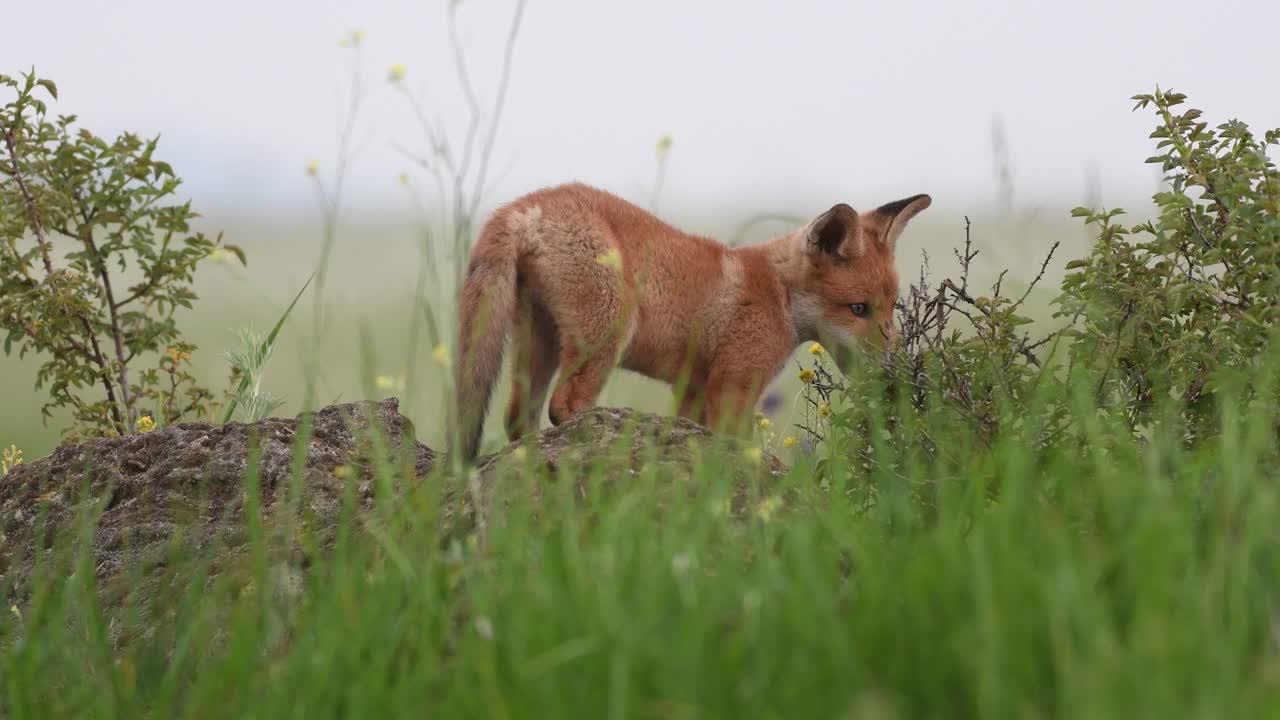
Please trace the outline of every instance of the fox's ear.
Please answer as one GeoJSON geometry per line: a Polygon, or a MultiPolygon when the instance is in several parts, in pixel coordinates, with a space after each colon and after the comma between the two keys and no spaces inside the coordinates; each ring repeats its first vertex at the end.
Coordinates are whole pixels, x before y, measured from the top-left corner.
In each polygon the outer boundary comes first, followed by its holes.
{"type": "Polygon", "coordinates": [[[813,221],[807,231],[808,247],[810,251],[844,259],[852,258],[861,253],[861,234],[858,214],[847,204],[841,203],[834,206],[813,221]]]}
{"type": "Polygon", "coordinates": [[[926,194],[919,194],[882,205],[871,213],[874,219],[882,230],[881,236],[891,252],[895,250],[897,240],[911,219],[931,205],[931,197],[926,194]]]}

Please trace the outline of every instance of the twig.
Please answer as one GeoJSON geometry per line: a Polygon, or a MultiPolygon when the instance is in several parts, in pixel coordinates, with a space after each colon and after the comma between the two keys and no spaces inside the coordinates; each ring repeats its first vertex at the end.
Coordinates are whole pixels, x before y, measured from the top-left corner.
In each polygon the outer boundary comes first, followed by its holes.
{"type": "Polygon", "coordinates": [[[499,79],[489,131],[481,152],[469,213],[472,218],[477,213],[483,192],[488,167],[505,103],[514,54],[514,50],[524,10],[525,0],[518,0],[512,22],[505,45],[502,69],[499,79]]]}
{"type": "Polygon", "coordinates": [[[1048,264],[1050,263],[1054,254],[1060,245],[1062,241],[1055,241],[1043,261],[1038,273],[1028,286],[1022,296],[1013,304],[1012,308],[1016,309],[1022,305],[1036,286],[1043,278],[1046,272],[1048,264]]]}

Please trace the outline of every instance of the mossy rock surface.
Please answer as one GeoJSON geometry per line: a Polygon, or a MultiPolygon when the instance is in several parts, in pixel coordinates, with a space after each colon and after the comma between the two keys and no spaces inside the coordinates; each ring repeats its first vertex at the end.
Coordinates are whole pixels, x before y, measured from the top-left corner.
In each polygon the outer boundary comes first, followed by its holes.
{"type": "Polygon", "coordinates": [[[0,480],[0,590],[19,597],[25,593],[40,554],[47,554],[60,535],[76,532],[75,521],[82,507],[91,507],[98,519],[88,548],[99,583],[109,597],[133,588],[115,586],[136,581],[138,566],[160,566],[172,557],[196,555],[210,547],[237,548],[245,541],[246,475],[255,467],[261,505],[265,522],[281,521],[283,506],[293,507],[302,524],[323,533],[338,523],[345,493],[352,492],[363,507],[371,504],[376,466],[399,467],[398,477],[423,478],[432,468],[437,454],[415,441],[412,423],[398,412],[398,400],[391,400],[334,405],[290,419],[273,418],[250,424],[235,422],[220,426],[203,423],[180,423],[144,434],[96,439],[60,447],[48,457],[21,464],[0,480]],[[299,453],[302,462],[294,485],[295,441],[309,427],[309,440],[299,453]],[[296,504],[287,503],[290,486],[297,488],[296,504]]]}
{"type": "Polygon", "coordinates": [[[37,572],[68,574],[75,571],[65,556],[58,568],[40,560],[54,557],[58,540],[78,537],[80,510],[87,507],[96,521],[86,543],[76,542],[92,566],[98,590],[107,608],[123,604],[149,608],[156,597],[175,598],[202,561],[207,580],[245,575],[244,586],[253,584],[241,559],[252,531],[245,521],[253,494],[244,478],[256,468],[256,495],[273,571],[284,576],[291,595],[305,585],[306,569],[317,554],[331,547],[345,507],[354,508],[357,527],[371,520],[375,499],[389,491],[403,510],[424,514],[423,497],[435,498],[441,543],[479,533],[513,497],[508,491],[527,492],[539,507],[550,483],[565,484],[587,505],[596,493],[644,478],[660,496],[660,502],[696,496],[709,475],[697,472],[701,459],[714,464],[716,478],[728,477],[736,492],[735,509],[745,508],[746,498],[776,480],[784,469],[775,456],[753,452],[751,443],[717,435],[691,421],[616,408],[594,408],[559,426],[535,433],[481,459],[466,477],[452,477],[442,455],[416,441],[413,424],[399,412],[396,398],[383,400],[336,405],[290,419],[274,418],[248,424],[181,423],[140,435],[96,439],[62,446],[49,456],[20,465],[0,480],[0,597],[11,602],[26,603],[37,572]],[[428,491],[403,504],[413,487],[428,491]],[[380,468],[391,481],[379,487],[380,468]],[[309,433],[309,440],[297,449],[300,434],[309,433]]]}
{"type": "MultiPolygon", "coordinates": [[[[697,497],[708,481],[726,480],[733,493],[733,507],[739,511],[753,495],[769,492],[786,469],[776,456],[762,451],[754,441],[722,436],[688,419],[639,412],[626,408],[597,407],[578,414],[561,425],[533,433],[484,458],[478,464],[470,498],[463,501],[469,511],[482,502],[488,514],[495,501],[510,501],[503,491],[542,470],[559,482],[572,483],[571,491],[585,504],[591,504],[593,494],[624,489],[634,482],[647,481],[664,502],[697,497]]],[[[524,486],[539,503],[547,489],[541,481],[524,486]]]]}

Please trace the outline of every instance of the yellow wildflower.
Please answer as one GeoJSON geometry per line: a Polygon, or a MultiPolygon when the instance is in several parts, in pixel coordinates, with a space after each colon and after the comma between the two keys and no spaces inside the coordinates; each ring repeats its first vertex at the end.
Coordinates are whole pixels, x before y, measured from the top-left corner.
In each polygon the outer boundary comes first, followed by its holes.
{"type": "Polygon", "coordinates": [[[379,389],[383,390],[402,389],[404,384],[402,379],[389,375],[379,375],[375,377],[375,386],[379,389]]]}
{"type": "Polygon", "coordinates": [[[135,428],[140,433],[147,433],[156,429],[156,422],[148,415],[143,415],[136,420],[135,428]]]}
{"type": "Polygon", "coordinates": [[[791,448],[796,446],[799,442],[797,438],[793,436],[787,436],[783,439],[782,443],[785,448],[791,448]]]}
{"type": "Polygon", "coordinates": [[[770,419],[766,417],[760,417],[757,421],[757,425],[760,429],[765,430],[769,429],[771,427],[772,423],[770,419]]]}
{"type": "Polygon", "coordinates": [[[820,356],[825,352],[825,348],[819,343],[815,342],[809,347],[808,352],[815,356],[820,356]]]}
{"type": "Polygon", "coordinates": [[[317,176],[319,168],[319,164],[318,160],[311,159],[306,162],[306,171],[308,175],[313,176],[317,176]]]}
{"type": "Polygon", "coordinates": [[[769,522],[777,510],[781,508],[782,502],[780,498],[772,497],[761,502],[756,511],[756,515],[764,522],[769,522]]]}
{"type": "Polygon", "coordinates": [[[607,267],[610,267],[618,271],[622,271],[622,263],[620,253],[617,248],[611,248],[610,250],[596,258],[596,262],[607,267]]]}
{"type": "Polygon", "coordinates": [[[22,615],[19,609],[16,604],[11,604],[10,609],[10,613],[16,617],[20,622],[22,619],[22,615]]]}
{"type": "Polygon", "coordinates": [[[11,445],[0,453],[0,476],[5,475],[23,462],[22,453],[15,445],[11,445]]]}
{"type": "Polygon", "coordinates": [[[407,67],[401,63],[392,64],[387,75],[390,82],[394,83],[398,83],[403,80],[407,72],[407,67]]]}
{"type": "Polygon", "coordinates": [[[656,147],[656,153],[660,158],[669,152],[673,144],[673,139],[672,134],[668,133],[661,136],[657,142],[656,147]]]}
{"type": "Polygon", "coordinates": [[[761,461],[763,457],[763,450],[759,447],[750,447],[744,451],[744,455],[750,460],[757,463],[761,461]]]}
{"type": "Polygon", "coordinates": [[[338,43],[339,47],[355,47],[360,45],[364,36],[364,30],[352,30],[345,35],[338,43]]]}
{"type": "Polygon", "coordinates": [[[403,172],[399,174],[398,179],[399,183],[404,186],[408,186],[410,183],[410,177],[408,173],[403,172]]]}
{"type": "Polygon", "coordinates": [[[334,468],[333,473],[335,477],[342,479],[351,478],[354,474],[354,469],[349,465],[343,464],[334,468]]]}
{"type": "Polygon", "coordinates": [[[450,363],[450,359],[448,347],[443,343],[438,345],[433,349],[432,354],[435,360],[442,365],[448,367],[450,363]]]}
{"type": "Polygon", "coordinates": [[[812,370],[806,369],[802,369],[799,373],[799,379],[806,384],[810,384],[814,382],[816,378],[815,374],[812,370]]]}
{"type": "Polygon", "coordinates": [[[823,418],[828,418],[831,414],[832,410],[829,404],[824,402],[819,404],[817,408],[818,415],[823,418]]]}

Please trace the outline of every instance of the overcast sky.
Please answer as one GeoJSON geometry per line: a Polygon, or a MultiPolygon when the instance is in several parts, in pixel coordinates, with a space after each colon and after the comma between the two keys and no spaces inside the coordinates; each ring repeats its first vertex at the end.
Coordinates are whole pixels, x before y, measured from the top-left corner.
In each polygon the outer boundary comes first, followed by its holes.
{"type": "MultiPolygon", "coordinates": [[[[846,201],[860,208],[920,191],[932,193],[938,206],[959,209],[995,198],[991,152],[992,118],[1000,117],[1007,132],[1020,200],[1069,207],[1084,199],[1086,173],[1093,167],[1109,205],[1147,196],[1154,186],[1153,170],[1140,163],[1150,152],[1151,114],[1131,112],[1130,96],[1161,84],[1187,93],[1212,121],[1236,116],[1257,128],[1280,126],[1279,3],[1258,1],[894,2],[529,0],[517,45],[510,94],[494,163],[496,201],[547,184],[578,178],[640,200],[653,177],[655,140],[666,132],[674,137],[664,204],[686,210],[846,201]]],[[[348,29],[361,28],[368,94],[352,191],[359,208],[398,207],[404,202],[395,178],[409,165],[392,144],[421,148],[423,141],[405,105],[385,81],[389,65],[403,62],[410,87],[425,90],[431,114],[456,123],[464,110],[447,54],[446,0],[341,2],[330,0],[113,0],[3,1],[6,31],[0,46],[0,72],[15,73],[32,66],[61,86],[60,112],[77,112],[88,127],[107,134],[125,128],[162,135],[161,155],[175,163],[197,204],[254,208],[311,206],[304,166],[312,156],[331,168],[346,53],[336,42],[348,29]]],[[[491,100],[513,3],[509,0],[464,0],[459,14],[481,99],[491,100]]]]}

